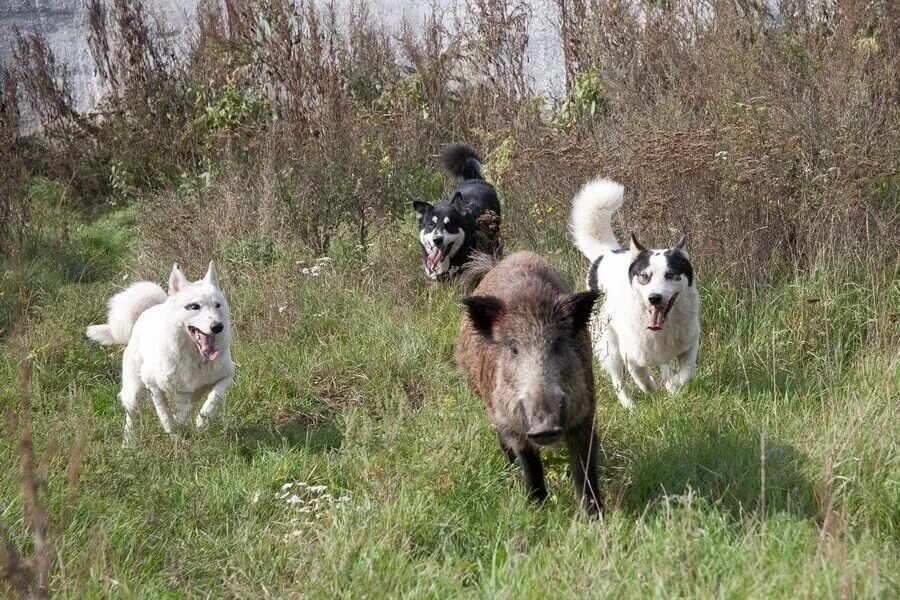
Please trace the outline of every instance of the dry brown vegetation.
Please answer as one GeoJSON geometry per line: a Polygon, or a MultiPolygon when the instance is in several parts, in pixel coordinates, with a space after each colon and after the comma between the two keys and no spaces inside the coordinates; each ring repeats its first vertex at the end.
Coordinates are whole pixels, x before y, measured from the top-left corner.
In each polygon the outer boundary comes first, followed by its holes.
{"type": "Polygon", "coordinates": [[[0,188],[0,257],[9,256],[18,245],[18,239],[24,222],[26,205],[24,192],[25,182],[25,174],[17,143],[19,124],[19,118],[16,80],[0,68],[0,178],[4,183],[0,188]]]}
{"type": "Polygon", "coordinates": [[[247,214],[265,213],[252,229],[260,235],[287,236],[316,253],[326,253],[335,234],[344,230],[365,245],[377,225],[404,214],[410,199],[439,195],[433,155],[441,143],[462,138],[485,150],[490,173],[506,196],[507,216],[523,245],[538,245],[548,229],[561,229],[569,198],[586,177],[602,174],[623,180],[629,193],[625,222],[662,244],[683,230],[693,234],[693,249],[718,270],[742,274],[768,272],[773,260],[802,266],[814,253],[850,243],[896,248],[900,138],[900,10],[895,3],[855,0],[839,3],[785,0],[772,13],[755,2],[712,0],[637,3],[620,0],[557,0],[569,93],[559,104],[533,97],[525,70],[529,5],[514,0],[467,0],[465,20],[434,13],[422,23],[407,23],[396,39],[379,28],[366,2],[354,2],[344,10],[301,1],[203,3],[198,15],[199,34],[183,58],[153,35],[157,24],[141,3],[94,0],[89,5],[94,62],[111,91],[99,122],[73,112],[63,67],[36,35],[18,34],[18,80],[55,147],[55,169],[84,207],[107,197],[143,195],[141,190],[161,190],[178,205],[186,193],[202,205],[232,194],[239,210],[208,224],[214,233],[246,231],[247,214]]]}
{"type": "Polygon", "coordinates": [[[54,559],[53,547],[59,543],[55,538],[68,527],[76,497],[81,471],[82,452],[80,444],[70,450],[65,474],[67,490],[65,505],[58,522],[54,523],[42,497],[48,490],[47,482],[52,460],[57,453],[57,447],[52,437],[41,454],[35,450],[31,430],[30,397],[31,364],[25,359],[20,366],[18,385],[19,404],[17,412],[9,408],[7,416],[7,435],[18,438],[18,453],[20,458],[22,487],[27,531],[30,536],[31,546],[27,552],[19,548],[4,527],[0,524],[0,590],[25,599],[50,598],[50,575],[54,559]]]}

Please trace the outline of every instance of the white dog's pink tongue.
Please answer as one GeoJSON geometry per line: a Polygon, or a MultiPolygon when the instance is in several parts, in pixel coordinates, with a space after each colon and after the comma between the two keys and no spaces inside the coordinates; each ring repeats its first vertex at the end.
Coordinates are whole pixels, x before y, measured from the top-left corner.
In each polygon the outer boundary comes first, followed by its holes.
{"type": "Polygon", "coordinates": [[[214,340],[215,336],[212,334],[207,334],[197,329],[192,329],[191,333],[199,352],[203,358],[210,361],[214,360],[219,355],[219,351],[214,346],[214,340]]]}
{"type": "Polygon", "coordinates": [[[663,315],[663,311],[660,307],[654,306],[649,308],[650,318],[650,324],[648,327],[649,330],[657,331],[662,329],[663,315]]]}
{"type": "Polygon", "coordinates": [[[440,263],[444,261],[445,256],[445,252],[439,248],[435,247],[428,256],[426,260],[426,265],[429,271],[435,271],[440,263]]]}

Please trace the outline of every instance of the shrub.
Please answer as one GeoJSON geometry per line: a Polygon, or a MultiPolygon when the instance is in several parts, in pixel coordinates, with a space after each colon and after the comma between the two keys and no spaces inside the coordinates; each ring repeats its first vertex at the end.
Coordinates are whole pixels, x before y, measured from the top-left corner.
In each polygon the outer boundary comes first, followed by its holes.
{"type": "Polygon", "coordinates": [[[434,157],[440,144],[464,139],[481,149],[506,201],[506,230],[514,242],[539,249],[562,241],[569,200],[584,180],[599,174],[619,178],[628,188],[623,228],[646,230],[653,244],[670,243],[686,230],[692,234],[694,252],[707,269],[755,278],[768,276],[778,263],[801,267],[831,243],[897,247],[897,165],[900,113],[897,90],[900,16],[885,3],[791,1],[778,6],[720,0],[638,3],[614,0],[557,3],[567,76],[567,97],[558,104],[534,98],[525,71],[530,10],[527,3],[504,0],[467,0],[464,20],[432,10],[420,31],[407,23],[395,41],[373,20],[365,2],[354,3],[346,13],[305,0],[202,2],[195,43],[183,56],[166,46],[141,2],[91,0],[91,44],[98,71],[111,88],[102,123],[93,123],[71,110],[64,71],[37,36],[19,36],[20,73],[32,70],[25,96],[39,104],[52,149],[66,157],[64,173],[73,198],[140,198],[145,190],[180,190],[177,194],[205,198],[211,186],[254,190],[233,203],[245,208],[208,224],[222,234],[242,234],[237,224],[258,218],[254,232],[280,239],[292,236],[310,251],[323,255],[336,235],[350,236],[365,248],[379,219],[405,217],[410,199],[440,199],[441,187],[434,157]],[[265,197],[261,212],[245,209],[265,197]]]}
{"type": "Polygon", "coordinates": [[[27,217],[27,203],[24,191],[27,176],[21,153],[18,136],[19,126],[19,117],[17,97],[17,87],[15,78],[0,65],[0,181],[4,182],[0,189],[0,265],[7,268],[7,262],[19,249],[21,233],[27,217]]]}

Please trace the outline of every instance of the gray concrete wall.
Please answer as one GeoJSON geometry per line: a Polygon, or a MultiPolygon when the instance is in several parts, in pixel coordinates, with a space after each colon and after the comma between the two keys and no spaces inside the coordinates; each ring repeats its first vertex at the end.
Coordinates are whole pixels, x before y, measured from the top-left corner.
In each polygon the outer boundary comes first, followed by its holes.
{"type": "MultiPolygon", "coordinates": [[[[47,40],[58,62],[66,65],[77,110],[89,112],[103,96],[105,90],[100,79],[96,76],[88,44],[89,27],[86,0],[0,0],[0,61],[8,65],[12,63],[12,51],[15,27],[25,33],[37,32],[47,40]]],[[[180,44],[186,44],[193,32],[197,0],[148,0],[146,4],[160,17],[160,34],[180,44]]],[[[26,132],[32,132],[37,126],[25,105],[23,108],[23,127],[26,132]]]]}
{"type": "MultiPolygon", "coordinates": [[[[531,12],[528,35],[527,62],[526,68],[534,91],[544,96],[553,97],[558,95],[563,91],[565,84],[565,75],[562,48],[557,25],[557,10],[553,0],[526,0],[531,12]]],[[[404,19],[415,25],[423,22],[430,9],[431,3],[407,2],[400,0],[373,0],[373,4],[381,10],[380,16],[383,20],[386,27],[393,31],[398,31],[404,19]]],[[[445,12],[448,25],[452,22],[452,12],[461,10],[459,0],[437,0],[437,5],[445,12]]]]}

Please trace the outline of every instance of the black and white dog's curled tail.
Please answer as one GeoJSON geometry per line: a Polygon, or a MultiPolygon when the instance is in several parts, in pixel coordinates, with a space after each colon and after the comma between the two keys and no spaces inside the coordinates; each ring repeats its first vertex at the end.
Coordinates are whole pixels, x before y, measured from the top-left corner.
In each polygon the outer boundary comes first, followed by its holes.
{"type": "Polygon", "coordinates": [[[604,257],[603,255],[600,255],[591,263],[586,280],[587,288],[592,291],[601,291],[598,280],[598,271],[600,264],[604,257]]]}
{"type": "Polygon", "coordinates": [[[459,278],[459,283],[465,295],[472,294],[483,278],[497,263],[498,259],[493,255],[477,251],[471,254],[469,260],[463,268],[459,278]]]}
{"type": "Polygon", "coordinates": [[[473,148],[465,144],[459,143],[448,145],[441,153],[441,165],[452,175],[466,180],[471,179],[484,179],[482,169],[481,160],[473,148]]]}

